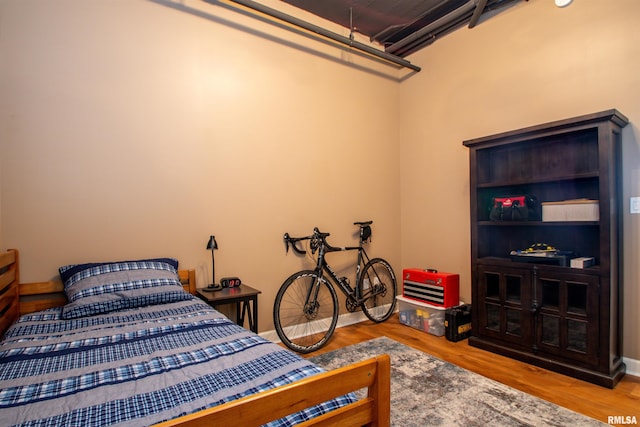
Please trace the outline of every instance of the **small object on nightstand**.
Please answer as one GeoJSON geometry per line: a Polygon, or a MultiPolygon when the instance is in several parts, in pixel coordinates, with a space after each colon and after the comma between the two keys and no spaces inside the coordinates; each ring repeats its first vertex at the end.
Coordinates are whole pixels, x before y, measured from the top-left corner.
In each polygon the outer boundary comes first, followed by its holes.
{"type": "Polygon", "coordinates": [[[241,280],[237,277],[226,277],[221,279],[221,285],[223,288],[227,288],[238,287],[241,285],[241,280]]]}

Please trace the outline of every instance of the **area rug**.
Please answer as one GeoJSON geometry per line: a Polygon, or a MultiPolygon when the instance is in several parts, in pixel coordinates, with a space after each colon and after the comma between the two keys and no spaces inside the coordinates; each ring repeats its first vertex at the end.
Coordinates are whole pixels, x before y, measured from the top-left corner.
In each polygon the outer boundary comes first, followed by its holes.
{"type": "Polygon", "coordinates": [[[607,426],[595,420],[484,377],[385,337],[378,338],[312,357],[312,361],[326,369],[333,369],[385,353],[391,357],[391,426],[398,426],[583,426],[607,426]]]}

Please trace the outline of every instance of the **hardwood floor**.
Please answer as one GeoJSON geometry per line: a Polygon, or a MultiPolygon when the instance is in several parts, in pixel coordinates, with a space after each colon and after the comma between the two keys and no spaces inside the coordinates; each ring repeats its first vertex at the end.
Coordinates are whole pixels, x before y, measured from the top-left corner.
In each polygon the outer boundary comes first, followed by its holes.
{"type": "Polygon", "coordinates": [[[400,323],[395,314],[391,319],[381,324],[375,324],[369,321],[337,329],[331,341],[322,349],[308,355],[308,357],[381,336],[385,336],[479,374],[556,404],[607,423],[609,416],[634,416],[640,424],[640,378],[626,375],[618,385],[612,390],[575,379],[470,346],[467,341],[451,342],[444,337],[437,337],[414,329],[400,323]]]}

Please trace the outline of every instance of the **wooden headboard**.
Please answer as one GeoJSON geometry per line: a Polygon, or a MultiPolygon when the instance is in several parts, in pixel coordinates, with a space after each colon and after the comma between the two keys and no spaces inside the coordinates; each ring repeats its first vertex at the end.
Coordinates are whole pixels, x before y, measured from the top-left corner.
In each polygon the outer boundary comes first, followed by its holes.
{"type": "Polygon", "coordinates": [[[17,250],[9,250],[5,252],[0,252],[0,337],[19,316],[18,299],[19,281],[18,254],[17,250]]]}
{"type": "MultiPolygon", "coordinates": [[[[62,281],[54,280],[45,282],[19,283],[18,251],[14,250],[0,252],[0,337],[17,318],[21,315],[54,307],[64,306],[67,302],[62,281]]],[[[196,295],[196,283],[195,270],[179,270],[179,278],[186,292],[196,295]]]]}

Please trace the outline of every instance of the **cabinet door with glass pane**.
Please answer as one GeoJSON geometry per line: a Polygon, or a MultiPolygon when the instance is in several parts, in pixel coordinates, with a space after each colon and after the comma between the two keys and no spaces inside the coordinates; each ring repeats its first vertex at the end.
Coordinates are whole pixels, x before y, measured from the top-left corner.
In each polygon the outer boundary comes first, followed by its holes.
{"type": "Polygon", "coordinates": [[[536,280],[534,302],[535,311],[536,349],[546,353],[596,366],[598,362],[599,332],[598,312],[599,306],[598,290],[599,278],[593,275],[547,273],[540,271],[536,280]]]}
{"type": "Polygon", "coordinates": [[[479,309],[478,324],[472,327],[477,329],[478,335],[496,338],[514,344],[518,344],[530,349],[532,340],[531,299],[532,282],[530,270],[516,268],[494,267],[490,265],[480,265],[478,269],[478,299],[480,303],[475,306],[479,309]]]}

